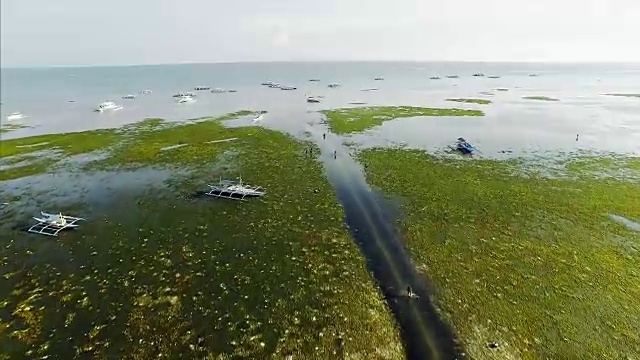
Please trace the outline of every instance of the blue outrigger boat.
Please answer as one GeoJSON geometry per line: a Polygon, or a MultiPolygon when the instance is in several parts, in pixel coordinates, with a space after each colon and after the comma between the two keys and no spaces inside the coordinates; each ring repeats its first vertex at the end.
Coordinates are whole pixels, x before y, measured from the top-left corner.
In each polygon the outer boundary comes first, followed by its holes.
{"type": "Polygon", "coordinates": [[[449,146],[452,150],[461,152],[463,154],[472,154],[476,149],[474,146],[467,142],[464,138],[461,137],[457,139],[457,140],[454,144],[449,146]]]}

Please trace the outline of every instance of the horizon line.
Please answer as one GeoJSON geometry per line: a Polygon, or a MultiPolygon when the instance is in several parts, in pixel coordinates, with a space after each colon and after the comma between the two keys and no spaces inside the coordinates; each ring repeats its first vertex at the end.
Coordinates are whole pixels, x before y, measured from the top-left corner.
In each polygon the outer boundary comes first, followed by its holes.
{"type": "Polygon", "coordinates": [[[407,59],[389,60],[376,60],[364,59],[360,60],[338,59],[332,59],[330,60],[272,60],[250,61],[194,61],[172,62],[146,63],[116,64],[109,64],[43,65],[26,65],[0,66],[0,69],[37,69],[60,68],[83,68],[106,67],[127,67],[150,66],[185,65],[243,64],[265,64],[288,63],[476,63],[489,64],[493,63],[506,64],[545,64],[580,65],[597,64],[624,65],[640,65],[640,61],[554,61],[532,60],[521,61],[505,60],[411,60],[407,59]]]}

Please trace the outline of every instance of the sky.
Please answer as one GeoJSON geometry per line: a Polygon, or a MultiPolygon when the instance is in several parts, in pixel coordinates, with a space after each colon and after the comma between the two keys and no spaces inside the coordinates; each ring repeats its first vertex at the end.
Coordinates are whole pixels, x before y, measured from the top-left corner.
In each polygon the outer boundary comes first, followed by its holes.
{"type": "Polygon", "coordinates": [[[286,0],[0,0],[0,63],[2,67],[148,64],[194,62],[376,60],[447,61],[640,62],[640,1],[634,0],[286,0]]]}

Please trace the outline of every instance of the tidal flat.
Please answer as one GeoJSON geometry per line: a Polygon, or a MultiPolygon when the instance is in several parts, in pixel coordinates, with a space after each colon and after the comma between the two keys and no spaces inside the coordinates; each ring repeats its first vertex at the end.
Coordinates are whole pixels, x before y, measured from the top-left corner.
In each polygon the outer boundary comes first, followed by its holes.
{"type": "Polygon", "coordinates": [[[455,116],[484,116],[483,112],[479,110],[471,110],[451,108],[431,108],[404,106],[390,106],[386,107],[364,107],[346,108],[322,111],[327,118],[330,130],[337,134],[345,134],[365,131],[388,121],[400,118],[414,117],[455,116]]]}
{"type": "Polygon", "coordinates": [[[399,198],[404,216],[400,224],[408,248],[418,268],[428,276],[435,289],[434,300],[442,315],[454,328],[470,357],[479,359],[540,358],[631,359],[640,357],[640,233],[628,225],[640,221],[640,183],[634,178],[595,176],[604,173],[637,172],[638,159],[588,159],[566,160],[564,176],[546,177],[546,171],[522,170],[527,161],[518,160],[502,161],[483,159],[466,159],[438,158],[419,150],[369,149],[359,153],[359,159],[365,166],[368,182],[388,195],[399,198]],[[615,220],[623,217],[627,224],[615,220]]]}
{"type": "MultiPolygon", "coordinates": [[[[401,359],[405,357],[398,330],[382,296],[366,268],[365,261],[345,228],[343,211],[324,176],[320,162],[304,152],[313,145],[261,127],[226,128],[220,121],[250,115],[244,112],[177,125],[153,118],[123,128],[51,135],[3,141],[1,149],[4,163],[50,150],[63,157],[84,156],[85,162],[61,162],[56,156],[43,172],[31,171],[14,176],[10,183],[29,182],[50,172],[67,172],[78,179],[97,173],[114,173],[115,181],[101,185],[101,206],[69,196],[58,197],[46,190],[27,211],[22,205],[32,193],[8,193],[0,225],[0,267],[2,274],[0,317],[0,358],[131,359],[176,358],[229,359],[233,358],[282,359],[291,354],[294,359],[342,358],[365,359],[401,359]],[[268,193],[263,197],[244,202],[204,198],[197,193],[221,177],[231,179],[241,176],[246,183],[263,186],[268,193]],[[57,238],[31,234],[24,231],[38,210],[57,211],[87,218],[77,230],[62,233],[57,238]],[[168,178],[132,191],[117,190],[117,175],[149,171],[163,171],[168,178]]],[[[71,195],[79,181],[64,181],[71,195]]]]}

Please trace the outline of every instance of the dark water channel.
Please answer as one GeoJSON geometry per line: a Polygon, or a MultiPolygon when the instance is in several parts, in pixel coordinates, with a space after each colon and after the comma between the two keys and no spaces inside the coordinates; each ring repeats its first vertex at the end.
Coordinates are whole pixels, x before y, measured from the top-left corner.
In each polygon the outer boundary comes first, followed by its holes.
{"type": "Polygon", "coordinates": [[[401,241],[401,236],[394,225],[396,218],[392,211],[385,206],[382,198],[371,189],[367,183],[361,166],[351,157],[347,149],[343,147],[339,136],[327,132],[323,139],[323,132],[327,129],[323,126],[310,129],[311,136],[321,149],[320,158],[323,162],[328,179],[334,188],[346,214],[346,220],[352,235],[367,260],[368,266],[382,290],[399,326],[408,359],[462,359],[462,350],[449,327],[439,317],[430,299],[430,292],[427,280],[417,272],[413,263],[401,241]],[[406,290],[409,285],[418,298],[406,296],[406,290]]]}

